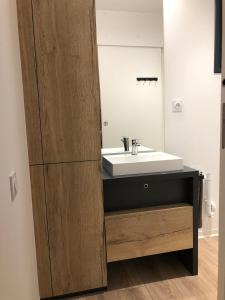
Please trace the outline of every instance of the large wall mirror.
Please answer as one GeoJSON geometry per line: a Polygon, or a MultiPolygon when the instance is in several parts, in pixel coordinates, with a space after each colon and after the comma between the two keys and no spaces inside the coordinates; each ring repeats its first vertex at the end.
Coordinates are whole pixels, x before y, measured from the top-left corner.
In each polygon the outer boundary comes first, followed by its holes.
{"type": "Polygon", "coordinates": [[[163,87],[163,2],[162,0],[96,0],[97,37],[101,96],[102,126],[102,140],[103,148],[111,148],[122,147],[121,138],[123,136],[139,139],[142,146],[157,150],[164,150],[164,120],[163,87]]]}

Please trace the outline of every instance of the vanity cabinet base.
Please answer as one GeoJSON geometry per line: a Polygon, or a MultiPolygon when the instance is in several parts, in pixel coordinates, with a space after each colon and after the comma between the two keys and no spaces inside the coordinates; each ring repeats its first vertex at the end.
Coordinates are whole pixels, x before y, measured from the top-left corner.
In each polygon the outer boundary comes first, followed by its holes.
{"type": "Polygon", "coordinates": [[[198,275],[198,246],[199,202],[199,171],[184,166],[183,170],[168,172],[129,175],[125,176],[112,176],[103,170],[104,202],[106,234],[107,248],[107,262],[111,262],[163,253],[171,252],[175,253],[178,258],[192,275],[198,275]]]}
{"type": "Polygon", "coordinates": [[[198,171],[186,167],[182,170],[162,173],[138,174],[123,176],[111,176],[104,169],[103,171],[104,206],[105,213],[110,212],[135,209],[146,208],[154,206],[169,205],[187,202],[193,205],[193,197],[196,192],[193,188],[194,180],[198,179],[198,171]]]}
{"type": "Polygon", "coordinates": [[[110,213],[106,213],[105,219],[106,233],[107,257],[107,262],[111,262],[145,256],[171,252],[193,248],[193,206],[184,203],[183,204],[155,207],[110,213]]]}

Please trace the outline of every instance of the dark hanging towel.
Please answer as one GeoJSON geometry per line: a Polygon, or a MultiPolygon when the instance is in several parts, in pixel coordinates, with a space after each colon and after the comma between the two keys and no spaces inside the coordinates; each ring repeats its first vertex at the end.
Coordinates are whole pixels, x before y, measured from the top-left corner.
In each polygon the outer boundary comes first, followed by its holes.
{"type": "Polygon", "coordinates": [[[203,198],[203,183],[204,177],[203,173],[201,173],[199,174],[199,178],[198,195],[198,228],[202,228],[202,214],[203,198]]]}

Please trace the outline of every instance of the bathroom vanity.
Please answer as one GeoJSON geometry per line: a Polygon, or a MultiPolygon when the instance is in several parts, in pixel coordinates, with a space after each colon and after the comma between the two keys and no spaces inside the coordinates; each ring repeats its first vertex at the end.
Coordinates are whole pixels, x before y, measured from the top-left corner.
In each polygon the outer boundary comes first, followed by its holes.
{"type": "Polygon", "coordinates": [[[48,298],[80,293],[107,287],[107,263],[122,260],[168,252],[176,252],[193,275],[198,273],[198,238],[197,217],[198,195],[198,171],[183,167],[182,159],[162,152],[152,152],[154,148],[163,151],[164,140],[163,131],[162,47],[147,49],[143,47],[98,47],[97,42],[95,0],[50,0],[46,1],[32,0],[17,0],[19,29],[29,160],[40,298],[48,298]],[[121,150],[121,139],[122,133],[132,139],[132,149],[127,145],[129,156],[117,155],[121,150]],[[108,161],[114,177],[102,170],[102,152],[109,155],[108,161]],[[144,86],[138,83],[147,80],[149,84],[144,86]],[[137,148],[140,143],[146,146],[137,148]]]}
{"type": "Polygon", "coordinates": [[[198,272],[198,196],[199,172],[185,166],[184,169],[177,171],[121,176],[112,176],[104,170],[103,171],[104,206],[105,210],[106,243],[107,249],[107,262],[111,262],[116,261],[169,252],[176,252],[188,270],[195,276],[198,272]]]}

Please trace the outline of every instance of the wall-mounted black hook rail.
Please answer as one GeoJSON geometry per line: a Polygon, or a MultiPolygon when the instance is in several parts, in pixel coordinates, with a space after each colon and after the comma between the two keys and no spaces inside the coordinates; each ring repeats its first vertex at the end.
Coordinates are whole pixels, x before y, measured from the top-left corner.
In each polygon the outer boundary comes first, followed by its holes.
{"type": "Polygon", "coordinates": [[[138,77],[137,80],[139,83],[140,81],[147,82],[157,82],[158,80],[158,78],[156,77],[138,77]]]}

